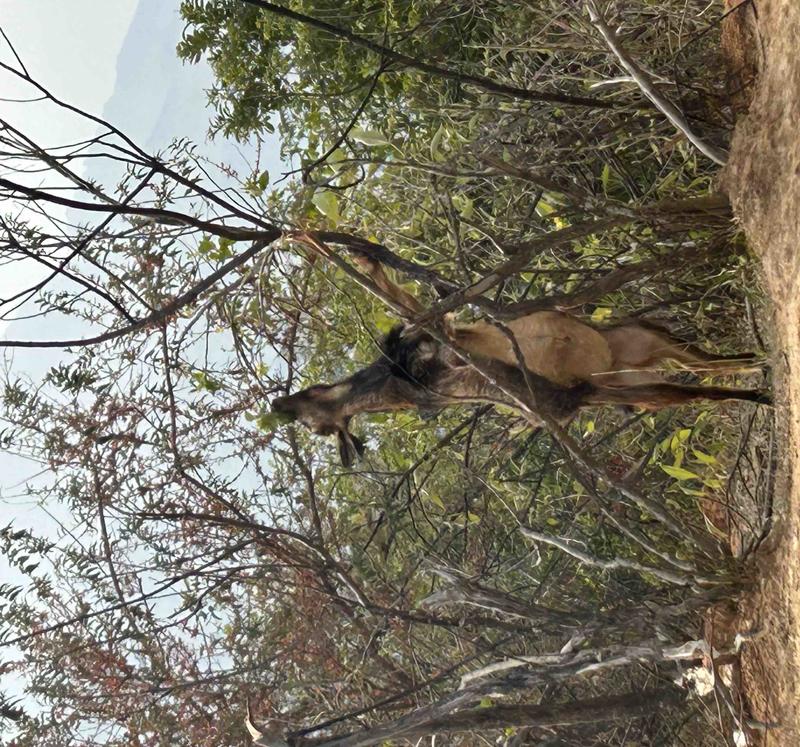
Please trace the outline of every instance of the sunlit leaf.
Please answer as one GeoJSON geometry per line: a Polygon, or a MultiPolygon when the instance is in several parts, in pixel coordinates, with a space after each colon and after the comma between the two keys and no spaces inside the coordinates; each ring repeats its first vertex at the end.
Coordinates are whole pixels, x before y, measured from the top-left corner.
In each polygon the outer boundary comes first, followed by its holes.
{"type": "Polygon", "coordinates": [[[444,131],[444,125],[441,124],[431,139],[430,148],[430,152],[432,160],[437,161],[441,161],[444,157],[440,150],[440,146],[444,131]]]}
{"type": "Polygon", "coordinates": [[[312,203],[334,226],[338,225],[341,220],[339,210],[339,200],[337,195],[333,191],[327,190],[322,190],[316,192],[312,198],[312,203]]]}
{"type": "Polygon", "coordinates": [[[595,322],[602,322],[606,320],[613,315],[613,311],[611,308],[603,307],[596,307],[591,316],[591,320],[595,322]]]}
{"type": "Polygon", "coordinates": [[[692,449],[692,453],[699,462],[709,465],[713,465],[717,463],[716,457],[698,450],[696,449],[692,449]]]}
{"type": "Polygon", "coordinates": [[[660,466],[663,471],[670,476],[680,481],[694,479],[699,479],[698,475],[680,466],[668,465],[661,464],[660,466]]]}
{"type": "Polygon", "coordinates": [[[273,432],[280,426],[293,421],[292,416],[280,412],[272,411],[259,413],[255,420],[257,427],[264,432],[273,432]]]}
{"type": "Polygon", "coordinates": [[[385,138],[381,133],[373,130],[367,130],[356,127],[350,130],[349,137],[356,142],[369,146],[391,145],[390,141],[385,138]]]}
{"type": "Polygon", "coordinates": [[[428,499],[438,507],[444,511],[446,509],[444,504],[440,496],[434,493],[428,495],[428,499]]]}

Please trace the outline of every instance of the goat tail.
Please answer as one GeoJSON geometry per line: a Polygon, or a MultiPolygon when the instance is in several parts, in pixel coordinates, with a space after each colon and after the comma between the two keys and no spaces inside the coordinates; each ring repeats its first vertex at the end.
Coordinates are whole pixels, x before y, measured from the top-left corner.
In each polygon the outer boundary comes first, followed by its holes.
{"type": "Polygon", "coordinates": [[[771,405],[772,401],[771,393],[757,389],[744,389],[708,386],[695,386],[665,383],[621,387],[595,387],[584,399],[586,405],[605,404],[636,406],[653,410],[679,405],[698,400],[739,400],[771,405]]]}

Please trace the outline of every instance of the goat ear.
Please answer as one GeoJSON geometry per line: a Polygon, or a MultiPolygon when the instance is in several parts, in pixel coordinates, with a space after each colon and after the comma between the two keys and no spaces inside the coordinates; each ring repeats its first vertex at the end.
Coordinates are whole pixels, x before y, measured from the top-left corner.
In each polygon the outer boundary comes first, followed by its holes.
{"type": "Polygon", "coordinates": [[[342,465],[347,468],[351,467],[358,457],[362,456],[364,452],[364,446],[362,442],[348,431],[344,429],[340,429],[337,433],[339,453],[342,465]]]}

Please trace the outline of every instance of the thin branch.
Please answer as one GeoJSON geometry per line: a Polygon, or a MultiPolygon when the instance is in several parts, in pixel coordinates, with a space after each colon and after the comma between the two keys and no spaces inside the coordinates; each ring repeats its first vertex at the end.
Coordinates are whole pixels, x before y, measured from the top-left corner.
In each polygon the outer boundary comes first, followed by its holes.
{"type": "Polygon", "coordinates": [[[373,52],[386,60],[396,63],[400,66],[471,85],[488,92],[528,101],[535,101],[603,109],[618,108],[615,103],[596,98],[524,89],[500,83],[486,77],[467,74],[416,59],[365,38],[353,32],[265,0],[242,0],[243,2],[271,13],[329,33],[350,43],[373,52]]]}
{"type": "Polygon", "coordinates": [[[155,597],[161,593],[179,582],[200,574],[206,569],[215,565],[254,543],[256,539],[247,539],[227,548],[199,567],[184,572],[158,585],[153,589],[109,606],[85,612],[57,623],[37,628],[34,632],[0,641],[0,648],[5,648],[17,645],[43,635],[58,631],[75,624],[84,623],[88,620],[119,610],[155,597]]]}
{"type": "Polygon", "coordinates": [[[372,80],[367,92],[352,116],[349,122],[340,135],[328,149],[325,153],[310,164],[302,169],[302,175],[304,184],[308,182],[312,171],[318,166],[324,163],[339,147],[346,139],[350,132],[357,123],[359,118],[364,111],[376,88],[382,74],[386,71],[386,66],[384,62],[380,64],[372,80]]]}
{"type": "Polygon", "coordinates": [[[272,227],[260,231],[248,228],[227,226],[211,221],[205,221],[185,213],[170,210],[133,206],[122,204],[98,204],[61,197],[39,189],[26,186],[0,177],[0,185],[13,194],[22,195],[33,201],[50,203],[78,210],[124,216],[137,216],[157,222],[169,225],[187,226],[234,241],[260,239],[274,240],[279,235],[278,228],[272,227]],[[273,238],[269,238],[272,233],[276,234],[273,238]]]}
{"type": "Polygon", "coordinates": [[[530,539],[550,545],[559,549],[578,560],[585,565],[593,566],[609,571],[620,569],[628,569],[643,573],[649,573],[666,582],[681,586],[689,586],[696,580],[692,577],[676,571],[649,566],[635,561],[619,558],[604,560],[591,555],[578,548],[575,544],[563,538],[551,536],[523,526],[521,533],[530,539]]]}
{"type": "Polygon", "coordinates": [[[611,51],[615,54],[621,65],[630,75],[642,91],[679,131],[702,153],[719,165],[725,165],[728,157],[727,151],[708,143],[695,133],[681,111],[658,91],[648,74],[641,68],[637,64],[622,46],[616,34],[608,25],[593,0],[586,0],[586,6],[591,23],[596,27],[605,40],[611,51]]]}
{"type": "MultiPolygon", "coordinates": [[[[142,329],[158,325],[184,307],[194,302],[199,296],[212,287],[222,278],[245,263],[265,248],[271,242],[268,240],[255,241],[248,250],[228,261],[220,268],[187,291],[145,317],[123,327],[91,337],[68,340],[0,340],[0,347],[47,348],[85,347],[120,338],[142,329]]],[[[280,233],[276,229],[271,240],[279,239],[280,233]]]]}

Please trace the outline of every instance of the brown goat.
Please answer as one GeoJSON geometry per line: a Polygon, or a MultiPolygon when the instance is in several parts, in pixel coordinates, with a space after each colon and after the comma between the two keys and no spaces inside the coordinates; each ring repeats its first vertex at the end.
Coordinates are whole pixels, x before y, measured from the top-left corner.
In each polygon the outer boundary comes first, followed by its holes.
{"type": "MultiPolygon", "coordinates": [[[[506,323],[505,328],[483,321],[455,325],[447,318],[447,333],[455,348],[480,357],[499,361],[515,367],[521,363],[509,336],[514,338],[527,368],[554,383],[569,386],[585,380],[599,386],[629,386],[664,382],[659,372],[668,360],[685,369],[698,372],[722,373],[740,369],[753,361],[753,354],[720,357],[711,355],[687,343],[675,339],[667,332],[649,323],[630,323],[608,328],[596,328],[566,313],[557,311],[539,311],[518,318],[506,323]]],[[[361,255],[356,262],[382,292],[413,315],[423,313],[424,309],[414,297],[389,280],[380,264],[361,255]]]]}
{"type": "MultiPolygon", "coordinates": [[[[363,450],[363,444],[348,431],[351,418],[360,413],[407,409],[436,410],[449,405],[481,402],[515,406],[522,402],[527,407],[562,421],[582,407],[604,404],[621,404],[656,409],[702,399],[716,400],[735,399],[768,403],[768,396],[757,390],[671,384],[664,381],[658,370],[669,360],[691,371],[723,372],[741,368],[744,362],[752,361],[751,354],[723,360],[672,338],[668,333],[644,324],[629,324],[605,329],[596,328],[562,312],[540,311],[509,322],[504,329],[484,321],[457,325],[446,319],[445,332],[452,344],[452,349],[423,331],[398,326],[384,340],[380,358],[346,379],[331,385],[318,385],[272,401],[273,410],[321,435],[337,435],[342,463],[348,467],[363,450]],[[463,357],[480,361],[480,372],[463,357]],[[521,356],[527,371],[518,365],[521,356]]],[[[411,316],[424,311],[416,299],[390,281],[379,264],[363,257],[358,263],[377,288],[411,316]]]]}

